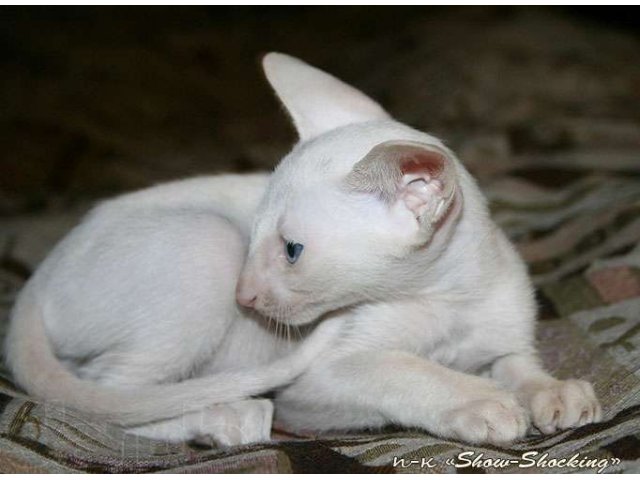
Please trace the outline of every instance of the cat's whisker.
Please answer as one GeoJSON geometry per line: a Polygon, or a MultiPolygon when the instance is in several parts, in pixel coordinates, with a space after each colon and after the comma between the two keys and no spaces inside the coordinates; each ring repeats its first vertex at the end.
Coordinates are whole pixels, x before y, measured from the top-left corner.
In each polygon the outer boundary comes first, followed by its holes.
{"type": "Polygon", "coordinates": [[[273,318],[270,316],[267,317],[268,321],[268,328],[269,332],[273,334],[275,328],[273,318]]]}
{"type": "Polygon", "coordinates": [[[276,335],[279,340],[281,339],[282,335],[283,326],[278,317],[276,315],[276,319],[275,319],[277,327],[277,331],[276,335]]]}
{"type": "Polygon", "coordinates": [[[294,325],[293,327],[295,332],[296,332],[298,342],[299,340],[300,342],[303,338],[302,332],[300,327],[299,325],[294,325]]]}
{"type": "Polygon", "coordinates": [[[314,293],[312,289],[305,289],[298,287],[290,287],[290,291],[294,293],[303,294],[310,294],[314,293]]]}

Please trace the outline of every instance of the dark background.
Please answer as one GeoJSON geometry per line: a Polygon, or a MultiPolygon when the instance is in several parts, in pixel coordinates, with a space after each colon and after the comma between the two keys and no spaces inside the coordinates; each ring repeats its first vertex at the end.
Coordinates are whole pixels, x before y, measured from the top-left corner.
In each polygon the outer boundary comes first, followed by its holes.
{"type": "Polygon", "coordinates": [[[518,8],[440,7],[421,8],[369,7],[37,7],[1,8],[0,13],[0,143],[2,147],[0,185],[0,214],[7,216],[58,210],[117,192],[189,175],[225,171],[246,171],[272,167],[296,138],[258,69],[260,55],[272,49],[290,53],[335,74],[379,100],[396,118],[445,138],[481,180],[492,173],[492,160],[538,152],[637,148],[640,144],[640,45],[637,9],[518,8]]]}

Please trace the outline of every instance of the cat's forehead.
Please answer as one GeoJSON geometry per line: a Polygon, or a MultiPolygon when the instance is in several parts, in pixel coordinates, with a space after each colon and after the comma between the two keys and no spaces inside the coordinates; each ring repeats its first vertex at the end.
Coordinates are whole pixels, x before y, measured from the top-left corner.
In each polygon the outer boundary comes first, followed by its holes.
{"type": "Polygon", "coordinates": [[[418,141],[435,145],[442,146],[441,142],[434,137],[391,120],[384,120],[350,125],[326,133],[311,140],[296,145],[290,153],[286,155],[273,173],[268,190],[261,206],[261,213],[259,223],[276,223],[285,212],[313,202],[330,202],[344,179],[356,163],[362,159],[372,148],[381,143],[392,140],[418,141]]]}

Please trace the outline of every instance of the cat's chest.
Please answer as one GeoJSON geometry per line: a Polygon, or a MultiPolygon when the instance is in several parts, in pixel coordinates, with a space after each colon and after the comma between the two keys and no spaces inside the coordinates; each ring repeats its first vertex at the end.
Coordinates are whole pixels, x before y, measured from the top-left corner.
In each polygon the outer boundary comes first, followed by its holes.
{"type": "Polygon", "coordinates": [[[372,347],[407,351],[447,366],[466,371],[478,362],[474,350],[482,335],[481,328],[474,319],[473,307],[465,302],[450,302],[439,300],[431,301],[401,302],[379,305],[361,310],[351,324],[349,335],[345,340],[372,347]]]}

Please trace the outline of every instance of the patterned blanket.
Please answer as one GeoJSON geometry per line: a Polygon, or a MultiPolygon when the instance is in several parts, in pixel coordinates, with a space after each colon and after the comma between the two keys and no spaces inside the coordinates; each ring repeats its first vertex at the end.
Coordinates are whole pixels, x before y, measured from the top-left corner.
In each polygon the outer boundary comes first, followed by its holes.
{"type": "MultiPolygon", "coordinates": [[[[538,333],[539,347],[548,368],[560,377],[580,377],[592,381],[604,407],[604,422],[548,436],[533,435],[510,447],[473,446],[432,436],[424,432],[390,428],[383,431],[327,434],[320,437],[297,436],[275,427],[271,443],[224,449],[206,449],[193,444],[171,444],[138,438],[74,411],[52,408],[38,403],[16,390],[7,374],[0,386],[0,471],[7,472],[249,472],[512,472],[640,472],[640,193],[640,162],[637,157],[616,157],[605,160],[583,154],[550,161],[548,157],[516,157],[489,173],[478,171],[498,222],[505,228],[529,264],[537,289],[540,314],[538,333]]],[[[3,233],[4,251],[0,273],[4,329],[8,311],[17,291],[53,242],[78,216],[22,218],[8,223],[3,233]]]]}

